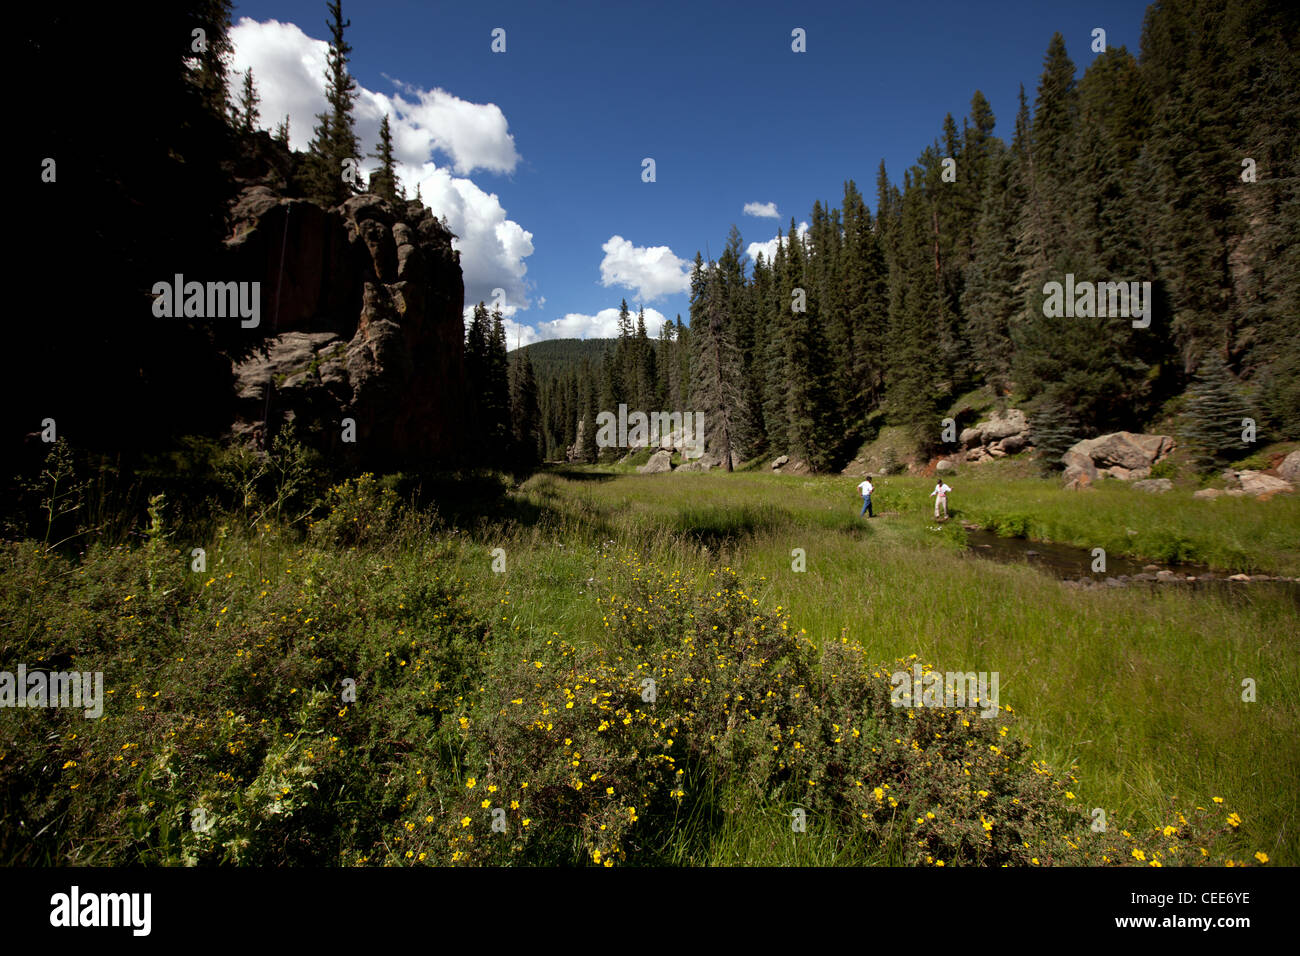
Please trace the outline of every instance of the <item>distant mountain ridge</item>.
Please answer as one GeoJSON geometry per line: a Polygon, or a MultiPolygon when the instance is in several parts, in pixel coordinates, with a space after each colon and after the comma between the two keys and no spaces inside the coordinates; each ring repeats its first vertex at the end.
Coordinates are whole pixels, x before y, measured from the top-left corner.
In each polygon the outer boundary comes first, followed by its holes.
{"type": "Polygon", "coordinates": [[[589,360],[594,367],[602,361],[607,351],[611,351],[617,342],[616,338],[603,338],[581,339],[568,338],[540,341],[511,351],[512,356],[527,356],[533,367],[538,382],[544,382],[553,377],[558,377],[579,369],[584,359],[589,360]]]}

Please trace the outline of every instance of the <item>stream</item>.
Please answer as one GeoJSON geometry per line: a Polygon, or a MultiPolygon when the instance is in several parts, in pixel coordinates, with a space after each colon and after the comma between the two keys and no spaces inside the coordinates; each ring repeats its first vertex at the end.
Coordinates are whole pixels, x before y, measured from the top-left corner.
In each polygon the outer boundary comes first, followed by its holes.
{"type": "Polygon", "coordinates": [[[1233,592],[1273,587],[1290,594],[1300,608],[1300,579],[1264,574],[1235,575],[1194,564],[1163,564],[1106,553],[1105,572],[1093,572],[1092,567],[1094,560],[1091,550],[1066,544],[1034,541],[1018,538],[1004,538],[991,531],[967,525],[966,529],[969,553],[977,557],[1001,562],[1026,564],[1077,588],[1110,587],[1163,584],[1199,589],[1227,590],[1233,592]]]}

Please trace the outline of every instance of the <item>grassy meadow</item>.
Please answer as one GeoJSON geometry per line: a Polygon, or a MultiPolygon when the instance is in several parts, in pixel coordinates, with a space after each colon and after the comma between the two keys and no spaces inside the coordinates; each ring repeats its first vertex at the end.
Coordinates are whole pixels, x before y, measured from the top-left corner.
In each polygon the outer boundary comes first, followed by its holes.
{"type": "Polygon", "coordinates": [[[365,478],[334,488],[328,512],[307,531],[229,516],[198,542],[167,526],[163,506],[140,546],[94,546],[73,560],[29,542],[7,544],[0,581],[1,659],[105,671],[110,702],[99,722],[53,711],[0,710],[0,856],[6,863],[104,863],[990,865],[1300,863],[1295,781],[1300,778],[1300,668],[1294,597],[1277,587],[1068,589],[1036,569],[971,557],[961,522],[1157,560],[1189,559],[1223,569],[1300,574],[1300,499],[1192,501],[1189,493],[1150,497],[1117,484],[1078,495],[995,466],[951,479],[954,521],[934,523],[926,478],[878,478],[874,521],[860,518],[854,479],[747,472],[646,475],[597,468],[539,472],[486,509],[409,510],[394,489],[365,478]],[[891,707],[889,674],[916,660],[939,671],[999,672],[1002,712],[992,721],[955,709],[891,707]],[[1242,702],[1243,679],[1256,683],[1258,701],[1242,702]],[[206,568],[196,573],[190,554],[201,545],[206,568]]]}

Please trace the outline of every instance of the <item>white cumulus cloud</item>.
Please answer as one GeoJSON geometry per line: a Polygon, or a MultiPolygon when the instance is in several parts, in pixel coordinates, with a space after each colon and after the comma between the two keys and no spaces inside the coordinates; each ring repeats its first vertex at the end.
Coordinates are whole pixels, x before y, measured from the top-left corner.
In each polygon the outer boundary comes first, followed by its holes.
{"type": "MultiPolygon", "coordinates": [[[[759,253],[761,252],[766,263],[770,264],[776,253],[778,247],[785,239],[775,237],[764,242],[751,242],[745,250],[751,261],[756,260],[759,253]]],[[[798,235],[803,238],[809,230],[809,225],[806,221],[800,223],[798,227],[798,235]]]]}
{"type": "Polygon", "coordinates": [[[664,295],[689,291],[691,262],[677,257],[668,246],[638,247],[619,235],[614,235],[601,247],[605,254],[600,266],[602,285],[607,287],[617,285],[636,291],[640,299],[651,301],[664,295]]]}
{"type": "Polygon", "coordinates": [[[399,96],[393,97],[397,110],[401,115],[405,129],[404,147],[427,156],[437,150],[452,158],[455,172],[465,175],[479,169],[502,173],[513,172],[520,160],[503,111],[494,104],[478,104],[465,101],[441,89],[421,90],[407,84],[399,84],[400,88],[415,98],[411,101],[399,96]]]}
{"type": "Polygon", "coordinates": [[[745,215],[763,218],[779,218],[779,214],[774,202],[761,203],[755,202],[745,204],[743,211],[745,215]]]}
{"type": "MultiPolygon", "coordinates": [[[[566,338],[612,338],[618,336],[618,325],[619,307],[605,308],[594,315],[579,313],[568,313],[558,319],[537,323],[536,332],[538,340],[566,338]]],[[[657,337],[661,327],[668,320],[659,310],[647,307],[644,312],[648,337],[657,337]]],[[[638,311],[630,307],[634,322],[638,311]]]]}

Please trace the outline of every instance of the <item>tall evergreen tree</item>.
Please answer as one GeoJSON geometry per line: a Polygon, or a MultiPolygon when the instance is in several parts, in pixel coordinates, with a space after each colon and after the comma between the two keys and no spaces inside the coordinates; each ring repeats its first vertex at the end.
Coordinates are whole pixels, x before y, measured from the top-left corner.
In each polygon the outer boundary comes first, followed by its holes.
{"type": "Polygon", "coordinates": [[[198,0],[194,5],[194,28],[203,31],[200,50],[191,50],[191,55],[198,63],[190,75],[191,80],[199,90],[202,103],[212,115],[228,121],[231,114],[230,105],[228,72],[233,49],[230,37],[232,2],[228,0],[198,0]]]}
{"type": "Polygon", "coordinates": [[[325,206],[338,205],[359,191],[359,170],[352,182],[344,178],[345,161],[355,163],[359,158],[359,145],[354,128],[353,107],[357,92],[355,81],[346,69],[351,48],[343,36],[350,22],[342,19],[341,0],[332,0],[327,6],[332,20],[327,24],[331,37],[328,55],[328,69],[326,94],[328,110],[318,116],[303,172],[303,189],[311,199],[325,206]]]}
{"type": "Polygon", "coordinates": [[[999,395],[1010,392],[1012,359],[1011,327],[1018,310],[1016,285],[1019,275],[1015,254],[1016,223],[1023,199],[1023,190],[1014,155],[997,144],[990,148],[986,165],[987,176],[975,232],[974,255],[968,267],[965,285],[960,304],[965,326],[965,337],[971,348],[976,375],[999,395]]]}
{"type": "Polygon", "coordinates": [[[486,394],[488,389],[488,358],[490,334],[490,320],[485,304],[481,301],[474,308],[466,334],[464,361],[467,395],[467,434],[471,435],[472,457],[483,460],[488,451],[487,430],[484,411],[486,394]]]}
{"type": "Polygon", "coordinates": [[[598,391],[597,376],[588,359],[584,357],[578,379],[581,391],[581,413],[578,431],[576,460],[583,463],[595,463],[598,459],[599,449],[596,442],[596,418],[600,410],[598,391]]]}
{"type": "Polygon", "coordinates": [[[512,430],[512,466],[520,470],[528,470],[536,467],[545,455],[544,434],[538,387],[530,359],[525,352],[518,352],[511,364],[510,389],[510,418],[512,430]]]}
{"type": "Polygon", "coordinates": [[[1079,425],[1066,406],[1056,400],[1047,400],[1042,402],[1030,418],[1031,440],[1035,448],[1040,469],[1047,475],[1063,469],[1062,455],[1081,438],[1079,425]]]}
{"type": "Polygon", "coordinates": [[[494,309],[491,316],[491,322],[484,365],[484,379],[482,397],[484,436],[488,441],[489,460],[496,464],[508,462],[512,435],[509,364],[503,318],[499,309],[494,309]]]}
{"type": "Polygon", "coordinates": [[[1245,453],[1251,447],[1243,441],[1243,419],[1254,417],[1240,387],[1219,355],[1212,354],[1204,359],[1189,390],[1181,424],[1182,433],[1190,449],[1192,459],[1199,471],[1208,471],[1220,467],[1245,453]]]}
{"type": "MultiPolygon", "coordinates": [[[[939,411],[943,397],[952,391],[951,375],[946,365],[943,332],[938,320],[943,312],[939,300],[940,287],[935,280],[936,263],[929,204],[925,196],[927,169],[917,166],[906,173],[896,240],[895,269],[891,271],[888,342],[887,399],[890,422],[906,426],[915,441],[926,448],[936,445],[939,438],[939,411]]],[[[933,150],[925,159],[933,161],[933,150]]]]}
{"type": "Polygon", "coordinates": [[[255,131],[259,116],[258,105],[260,101],[260,97],[257,91],[251,67],[245,71],[244,78],[237,115],[238,119],[237,126],[240,133],[244,135],[250,135],[255,131]]]}
{"type": "Polygon", "coordinates": [[[389,117],[385,114],[380,125],[377,152],[368,155],[380,161],[380,167],[370,176],[369,191],[377,195],[395,205],[403,195],[399,190],[389,117]]]}
{"type": "Polygon", "coordinates": [[[698,253],[692,276],[691,354],[691,398],[693,410],[705,415],[704,442],[706,451],[718,456],[725,471],[733,470],[735,416],[740,400],[739,376],[740,360],[725,319],[724,285],[721,272],[714,262],[702,267],[698,253]]]}

